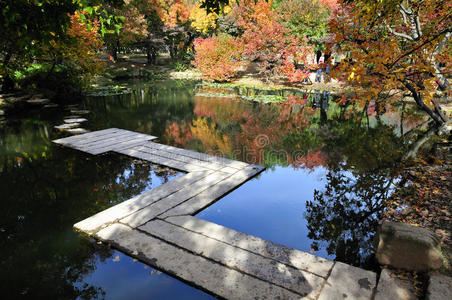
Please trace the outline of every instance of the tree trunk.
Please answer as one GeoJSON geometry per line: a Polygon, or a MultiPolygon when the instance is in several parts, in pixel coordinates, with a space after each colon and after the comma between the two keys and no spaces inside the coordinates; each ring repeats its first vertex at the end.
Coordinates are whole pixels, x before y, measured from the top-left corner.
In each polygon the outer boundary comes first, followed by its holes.
{"type": "Polygon", "coordinates": [[[406,82],[404,82],[405,87],[411,92],[411,94],[415,101],[418,107],[426,112],[433,120],[437,126],[438,127],[444,124],[447,120],[443,114],[442,115],[441,109],[438,104],[434,102],[435,107],[434,110],[427,106],[423,99],[422,100],[422,95],[416,91],[414,87],[410,84],[406,82]]]}
{"type": "MultiPolygon", "coordinates": [[[[10,91],[14,89],[14,82],[9,73],[7,72],[6,72],[3,78],[2,87],[2,92],[5,92],[10,91]]],[[[3,59],[3,61],[2,63],[5,68],[8,64],[12,56],[11,52],[9,51],[8,51],[3,59]]]]}
{"type": "Polygon", "coordinates": [[[433,126],[412,144],[411,144],[410,148],[403,157],[401,161],[405,161],[408,159],[414,159],[416,156],[420,148],[437,132],[438,128],[433,126]]]}

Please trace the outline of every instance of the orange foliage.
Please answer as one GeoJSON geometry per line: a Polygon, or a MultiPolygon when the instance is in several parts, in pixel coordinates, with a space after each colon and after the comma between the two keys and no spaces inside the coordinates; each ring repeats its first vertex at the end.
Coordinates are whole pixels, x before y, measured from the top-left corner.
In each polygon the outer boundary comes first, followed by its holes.
{"type": "Polygon", "coordinates": [[[335,34],[335,42],[348,57],[332,74],[338,78],[363,87],[358,98],[365,102],[372,100],[390,102],[401,99],[389,96],[398,94],[403,90],[409,92],[416,102],[418,107],[426,111],[437,124],[443,124],[446,120],[434,99],[438,86],[442,89],[443,94],[451,93],[450,86],[445,78],[448,71],[439,67],[440,61],[450,65],[451,60],[447,53],[447,48],[450,43],[452,33],[450,29],[452,2],[448,0],[403,1],[391,0],[378,1],[370,0],[355,1],[350,4],[343,0],[331,24],[332,29],[335,34]]]}
{"type": "Polygon", "coordinates": [[[103,65],[97,58],[97,51],[103,47],[103,42],[98,32],[99,28],[99,22],[96,20],[89,20],[88,15],[85,14],[86,19],[82,19],[83,12],[77,11],[73,15],[69,15],[70,19],[70,25],[66,32],[68,36],[73,39],[72,43],[52,43],[55,48],[58,49],[66,63],[70,63],[74,68],[79,69],[83,77],[82,80],[86,83],[91,77],[93,75],[100,72],[103,66],[103,65]]]}
{"type": "Polygon", "coordinates": [[[201,37],[195,40],[194,45],[196,53],[193,65],[202,72],[206,79],[218,81],[227,81],[231,78],[236,75],[241,64],[240,60],[242,49],[242,44],[230,35],[222,34],[221,35],[204,39],[201,37]]]}

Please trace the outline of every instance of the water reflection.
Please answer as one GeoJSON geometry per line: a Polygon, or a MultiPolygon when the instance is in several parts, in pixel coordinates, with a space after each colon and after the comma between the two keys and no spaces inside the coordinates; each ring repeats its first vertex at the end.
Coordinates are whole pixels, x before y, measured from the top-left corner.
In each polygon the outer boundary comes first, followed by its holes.
{"type": "MultiPolygon", "coordinates": [[[[419,122],[419,117],[409,113],[410,107],[388,108],[382,116],[371,106],[351,109],[331,101],[323,113],[312,107],[311,98],[294,97],[280,105],[269,105],[232,99],[196,96],[195,82],[172,81],[155,84],[131,83],[132,93],[127,95],[87,98],[76,108],[90,111],[86,128],[92,130],[116,127],[159,136],[162,143],[264,165],[268,170],[200,213],[200,217],[232,228],[322,256],[358,265],[369,265],[370,244],[378,214],[391,187],[390,183],[397,180],[398,163],[412,143],[406,136],[419,122]]],[[[143,282],[152,287],[153,296],[165,298],[201,298],[210,296],[165,275],[163,281],[148,281],[150,275],[136,270],[144,266],[125,258],[119,253],[82,238],[71,229],[73,224],[108,207],[179,176],[169,171],[114,155],[92,157],[73,150],[56,147],[49,140],[62,136],[52,126],[60,124],[69,111],[63,109],[57,113],[32,115],[8,121],[0,127],[0,256],[1,293],[8,298],[82,298],[111,297],[122,295],[135,282],[137,289],[152,293],[139,285],[143,282]],[[110,276],[117,262],[113,261],[119,254],[122,274],[130,274],[128,283],[123,285],[110,276]]]]}
{"type": "Polygon", "coordinates": [[[384,207],[385,202],[393,186],[394,178],[385,172],[353,172],[340,165],[336,168],[330,169],[326,175],[326,183],[323,188],[314,190],[313,199],[306,202],[306,211],[304,215],[307,221],[308,236],[311,241],[311,247],[315,252],[322,248],[326,250],[329,255],[334,255],[336,260],[357,266],[371,267],[373,263],[371,259],[372,243],[380,213],[384,207]]]}
{"type": "Polygon", "coordinates": [[[94,298],[101,297],[104,293],[104,287],[86,283],[84,277],[98,268],[99,264],[112,256],[113,251],[82,238],[72,230],[72,224],[82,219],[133,196],[160,185],[181,175],[170,170],[116,155],[108,155],[97,157],[88,156],[72,150],[56,147],[50,143],[50,139],[55,137],[51,125],[42,121],[26,120],[22,122],[16,121],[1,128],[0,151],[0,186],[1,196],[0,223],[0,279],[2,296],[8,299],[24,298],[43,299],[94,298]]]}

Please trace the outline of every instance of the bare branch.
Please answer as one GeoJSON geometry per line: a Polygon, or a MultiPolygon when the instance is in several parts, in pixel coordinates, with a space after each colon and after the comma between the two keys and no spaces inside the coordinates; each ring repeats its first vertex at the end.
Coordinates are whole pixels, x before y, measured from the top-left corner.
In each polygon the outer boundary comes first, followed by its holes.
{"type": "Polygon", "coordinates": [[[397,32],[394,30],[393,30],[388,24],[387,27],[390,33],[394,34],[394,35],[411,41],[415,41],[416,40],[412,37],[406,34],[397,32]]]}

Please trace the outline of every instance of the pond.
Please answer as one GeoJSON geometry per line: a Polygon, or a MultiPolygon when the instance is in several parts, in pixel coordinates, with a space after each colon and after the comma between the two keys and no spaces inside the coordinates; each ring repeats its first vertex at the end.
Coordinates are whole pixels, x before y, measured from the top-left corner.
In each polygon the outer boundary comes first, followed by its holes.
{"type": "Polygon", "coordinates": [[[281,104],[266,104],[223,97],[211,97],[194,81],[166,81],[153,84],[144,82],[127,82],[132,93],[112,96],[87,97],[80,102],[56,109],[35,111],[3,120],[0,126],[0,192],[1,196],[0,219],[0,281],[2,294],[8,298],[33,298],[66,299],[78,298],[137,299],[161,298],[176,299],[200,299],[213,297],[208,294],[73,231],[73,224],[104,209],[180,176],[181,172],[114,154],[91,156],[52,144],[51,140],[68,135],[53,128],[76,110],[87,110],[85,129],[94,130],[116,127],[159,136],[161,143],[263,165],[268,169],[198,214],[200,218],[278,243],[327,258],[370,269],[374,267],[372,252],[372,242],[379,214],[397,179],[398,163],[411,142],[402,134],[419,124],[419,116],[405,115],[388,109],[384,115],[376,116],[371,106],[366,111],[346,109],[332,101],[324,114],[302,101],[291,100],[281,104]]]}

